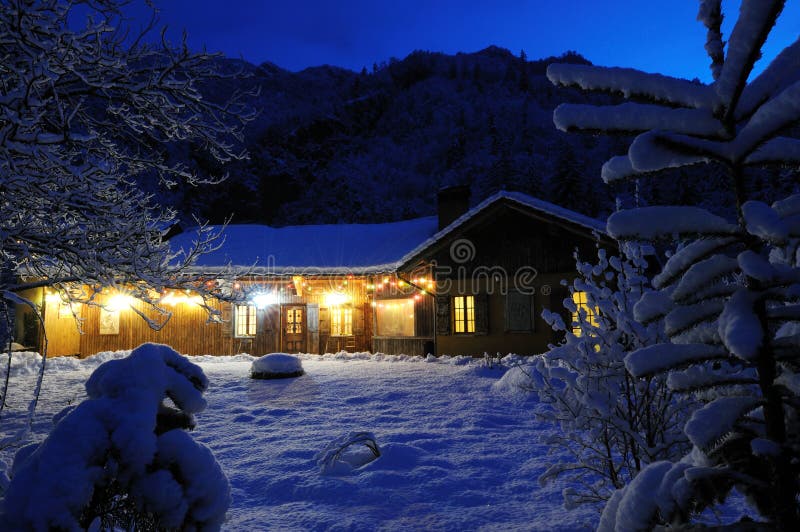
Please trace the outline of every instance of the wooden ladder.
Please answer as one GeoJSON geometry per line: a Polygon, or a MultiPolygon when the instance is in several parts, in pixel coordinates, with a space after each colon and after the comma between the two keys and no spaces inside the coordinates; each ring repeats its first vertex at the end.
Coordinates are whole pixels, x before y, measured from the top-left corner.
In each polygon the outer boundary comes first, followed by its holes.
{"type": "Polygon", "coordinates": [[[348,352],[355,352],[356,350],[356,343],[355,336],[351,335],[346,337],[345,341],[344,350],[348,352]]]}

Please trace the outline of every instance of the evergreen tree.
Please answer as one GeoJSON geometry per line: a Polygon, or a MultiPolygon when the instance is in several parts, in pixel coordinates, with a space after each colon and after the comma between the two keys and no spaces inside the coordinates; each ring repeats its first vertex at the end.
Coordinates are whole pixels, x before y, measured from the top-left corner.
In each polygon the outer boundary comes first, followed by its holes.
{"type": "Polygon", "coordinates": [[[728,219],[696,206],[651,206],[617,212],[609,218],[608,231],[619,240],[642,241],[680,238],[680,247],[652,282],[657,291],[644,294],[635,307],[635,317],[643,323],[662,318],[670,341],[640,349],[625,357],[626,368],[637,377],[664,375],[672,391],[697,392],[705,404],[693,413],[684,430],[694,449],[681,460],[653,462],[626,487],[616,492],[604,510],[600,529],[639,530],[690,520],[693,514],[726,498],[734,486],[747,496],[770,524],[782,530],[797,530],[800,525],[798,474],[800,470],[800,261],[800,193],[769,204],[753,199],[751,166],[800,163],[800,141],[782,135],[800,119],[800,83],[796,66],[800,58],[800,40],[783,50],[761,74],[747,82],[764,43],[785,2],[777,0],[744,0],[726,48],[721,33],[720,0],[703,0],[698,17],[709,30],[706,44],[715,81],[709,85],[626,69],[554,64],[547,71],[551,82],[591,90],[618,92],[635,102],[606,107],[563,105],[555,110],[554,121],[561,130],[625,131],[638,134],[625,155],[610,159],[601,172],[608,184],[639,178],[646,180],[669,168],[715,163],[727,171],[731,215],[728,219]]]}

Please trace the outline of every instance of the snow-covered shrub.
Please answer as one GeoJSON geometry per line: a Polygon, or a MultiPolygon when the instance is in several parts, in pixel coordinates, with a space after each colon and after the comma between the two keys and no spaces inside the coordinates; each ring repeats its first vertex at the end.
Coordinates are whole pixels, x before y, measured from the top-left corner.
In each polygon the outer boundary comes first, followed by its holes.
{"type": "Polygon", "coordinates": [[[328,444],[325,449],[316,455],[317,462],[323,474],[342,474],[362,466],[380,457],[381,452],[374,435],[370,432],[351,432],[341,436],[328,444]]]}
{"type": "Polygon", "coordinates": [[[565,333],[564,341],[536,359],[526,384],[535,390],[546,407],[537,412],[546,420],[559,424],[562,430],[548,435],[547,440],[555,450],[569,449],[571,459],[550,466],[541,477],[541,483],[564,478],[570,487],[563,492],[568,509],[578,504],[604,502],[613,492],[631,481],[642,468],[655,461],[680,457],[688,448],[688,442],[681,430],[686,414],[686,403],[667,389],[665,378],[656,376],[637,380],[625,368],[624,359],[630,352],[665,340],[656,323],[642,325],[633,318],[633,307],[642,295],[653,290],[644,274],[647,264],[640,246],[626,246],[626,258],[608,257],[605,250],[599,249],[597,264],[577,261],[578,276],[570,287],[570,297],[564,300],[565,307],[578,318],[577,323],[565,325],[560,315],[545,311],[545,318],[554,330],[565,333]],[[576,306],[574,294],[580,294],[591,314],[576,306]]]}
{"type": "Polygon", "coordinates": [[[254,360],[251,367],[251,378],[258,379],[276,379],[296,377],[303,375],[304,373],[301,360],[293,355],[282,353],[270,353],[254,360]]]}
{"type": "Polygon", "coordinates": [[[721,39],[721,0],[702,0],[698,19],[709,29],[706,48],[712,60],[713,83],[709,85],[631,70],[555,64],[548,69],[548,77],[555,83],[593,90],[617,92],[634,101],[610,107],[561,105],[553,116],[557,127],[638,133],[626,154],[607,161],[601,173],[607,183],[649,177],[668,168],[711,163],[727,172],[732,205],[717,205],[719,211],[736,213],[727,219],[693,206],[652,206],[617,212],[607,221],[610,234],[623,241],[678,238],[683,244],[652,282],[657,291],[645,294],[635,307],[635,316],[644,324],[663,317],[669,341],[643,348],[626,357],[626,367],[640,379],[666,374],[671,390],[697,393],[704,403],[691,417],[684,429],[694,449],[680,461],[651,463],[631,484],[616,493],[605,509],[601,529],[647,529],[658,523],[686,522],[696,512],[725,498],[733,487],[745,494],[772,525],[782,530],[800,530],[800,423],[800,330],[800,269],[797,262],[800,235],[800,194],[768,204],[750,199],[759,192],[749,168],[756,166],[796,165],[800,160],[800,141],[785,136],[800,117],[800,40],[783,50],[762,73],[747,82],[761,49],[785,2],[778,0],[744,0],[727,45],[721,39]]]}
{"type": "Polygon", "coordinates": [[[15,457],[10,485],[3,501],[0,528],[11,530],[80,529],[98,521],[105,528],[148,528],[219,529],[230,501],[230,488],[226,477],[209,449],[193,440],[186,430],[195,427],[194,415],[207,407],[203,394],[209,382],[200,368],[166,345],[142,344],[125,359],[111,360],[98,367],[86,382],[87,400],[57,415],[55,428],[42,443],[22,448],[15,457]]]}

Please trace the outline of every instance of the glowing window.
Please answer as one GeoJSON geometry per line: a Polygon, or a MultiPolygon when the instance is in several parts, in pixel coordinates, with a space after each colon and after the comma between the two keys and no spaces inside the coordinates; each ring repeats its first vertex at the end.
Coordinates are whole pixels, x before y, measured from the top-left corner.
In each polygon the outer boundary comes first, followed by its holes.
{"type": "Polygon", "coordinates": [[[597,314],[597,310],[588,304],[586,292],[579,291],[575,291],[572,295],[573,302],[575,303],[576,309],[572,314],[572,333],[576,336],[581,336],[582,332],[581,325],[581,318],[580,314],[582,311],[585,315],[584,322],[594,326],[598,326],[597,314]]]}
{"type": "Polygon", "coordinates": [[[336,336],[353,336],[352,327],[352,322],[353,314],[351,308],[338,307],[338,308],[330,308],[331,316],[331,335],[336,336]]]}
{"type": "Polygon", "coordinates": [[[303,308],[288,308],[286,312],[286,334],[303,334],[303,308]]]}
{"type": "Polygon", "coordinates": [[[454,327],[453,329],[455,333],[475,333],[475,315],[474,296],[455,296],[453,299],[453,311],[454,327]]]}
{"type": "Polygon", "coordinates": [[[235,305],[235,337],[254,337],[256,334],[256,307],[253,305],[235,305]]]}
{"type": "Polygon", "coordinates": [[[414,310],[414,298],[406,299],[387,299],[376,301],[376,315],[378,335],[390,337],[410,337],[415,335],[414,310]]]}

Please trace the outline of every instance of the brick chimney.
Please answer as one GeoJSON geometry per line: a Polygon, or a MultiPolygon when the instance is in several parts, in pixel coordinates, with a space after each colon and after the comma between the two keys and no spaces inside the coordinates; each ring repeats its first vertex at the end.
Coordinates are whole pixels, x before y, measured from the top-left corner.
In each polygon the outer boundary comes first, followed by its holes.
{"type": "Polygon", "coordinates": [[[438,229],[440,230],[451,224],[455,220],[465,213],[469,208],[470,188],[465,185],[458,185],[440,189],[437,196],[438,224],[438,229]]]}

